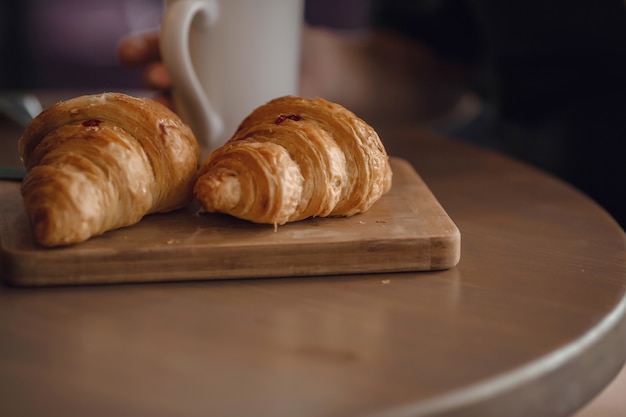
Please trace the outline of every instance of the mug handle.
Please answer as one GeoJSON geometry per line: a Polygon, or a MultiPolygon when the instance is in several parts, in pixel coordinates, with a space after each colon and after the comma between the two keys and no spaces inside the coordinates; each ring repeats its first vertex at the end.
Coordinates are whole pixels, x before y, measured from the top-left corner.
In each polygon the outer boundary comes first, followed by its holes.
{"type": "Polygon", "coordinates": [[[167,8],[162,20],[159,41],[163,62],[173,82],[173,94],[177,112],[192,128],[200,143],[211,148],[211,142],[222,134],[224,129],[224,124],[222,119],[215,110],[206,94],[194,67],[189,46],[189,40],[192,24],[200,29],[207,29],[217,21],[219,12],[217,1],[180,1],[174,2],[167,8]]]}

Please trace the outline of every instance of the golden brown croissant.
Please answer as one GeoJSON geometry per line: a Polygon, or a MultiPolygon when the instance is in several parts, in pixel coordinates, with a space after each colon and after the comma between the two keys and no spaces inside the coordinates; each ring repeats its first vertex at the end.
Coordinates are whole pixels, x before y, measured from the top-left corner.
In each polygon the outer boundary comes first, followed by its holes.
{"type": "Polygon", "coordinates": [[[392,174],[385,149],[374,129],[342,106],[322,99],[309,99],[288,96],[275,99],[256,109],[242,122],[234,136],[223,146],[211,154],[202,166],[193,192],[206,211],[225,213],[254,222],[278,225],[315,216],[348,216],[368,210],[391,186],[392,174]]]}
{"type": "Polygon", "coordinates": [[[19,152],[27,171],[21,190],[26,212],[32,225],[35,240],[43,246],[55,246],[80,242],[113,229],[134,224],[148,213],[169,211],[187,205],[193,197],[192,189],[197,176],[200,154],[199,146],[191,130],[171,111],[154,100],[134,98],[117,92],[77,97],[54,105],[37,116],[26,129],[19,142],[19,152]]]}

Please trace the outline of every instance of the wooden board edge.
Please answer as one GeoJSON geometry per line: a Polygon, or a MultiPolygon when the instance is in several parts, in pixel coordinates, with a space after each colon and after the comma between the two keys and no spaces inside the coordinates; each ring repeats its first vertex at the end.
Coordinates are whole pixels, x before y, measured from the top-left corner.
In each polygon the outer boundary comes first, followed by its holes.
{"type": "Polygon", "coordinates": [[[243,246],[240,252],[249,254],[243,258],[231,250],[216,250],[209,256],[196,256],[193,250],[169,250],[165,247],[148,252],[134,261],[130,269],[127,261],[119,259],[119,255],[83,257],[79,264],[73,264],[73,274],[67,274],[62,266],[64,262],[77,262],[74,258],[47,254],[33,255],[29,253],[3,251],[1,257],[4,283],[13,286],[43,286],[186,281],[316,276],[443,270],[455,267],[460,259],[460,242],[458,235],[440,236],[431,242],[408,239],[400,240],[364,241],[356,246],[352,243],[329,245],[323,242],[312,245],[293,247],[285,246],[281,247],[269,246],[252,250],[243,246]],[[438,258],[431,258],[426,248],[431,245],[446,245],[451,255],[438,258]],[[173,259],[186,265],[186,269],[173,268],[173,259]],[[98,266],[107,265],[107,274],[99,274],[98,266]],[[43,271],[37,268],[38,263],[49,266],[43,271]],[[292,263],[283,263],[290,258],[299,260],[292,263]],[[185,254],[181,260],[181,253],[185,254]]]}

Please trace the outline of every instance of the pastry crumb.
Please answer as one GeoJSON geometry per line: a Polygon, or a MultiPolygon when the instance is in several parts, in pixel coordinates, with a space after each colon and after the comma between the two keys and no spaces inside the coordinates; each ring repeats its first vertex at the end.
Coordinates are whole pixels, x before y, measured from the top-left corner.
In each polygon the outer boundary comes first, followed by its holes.
{"type": "Polygon", "coordinates": [[[384,285],[390,284],[391,280],[389,279],[385,279],[380,282],[384,285]]]}

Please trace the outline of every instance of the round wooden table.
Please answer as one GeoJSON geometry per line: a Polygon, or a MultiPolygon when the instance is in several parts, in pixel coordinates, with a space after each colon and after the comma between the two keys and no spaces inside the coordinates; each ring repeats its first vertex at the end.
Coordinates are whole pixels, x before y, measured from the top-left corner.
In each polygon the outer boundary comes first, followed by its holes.
{"type": "Polygon", "coordinates": [[[382,416],[566,416],[593,398],[617,374],[626,357],[626,239],[623,231],[605,211],[584,195],[549,175],[503,156],[418,129],[388,131],[383,138],[390,153],[409,160],[462,232],[461,262],[453,269],[431,272],[44,288],[0,287],[0,402],[3,415],[178,416],[382,416]]]}

